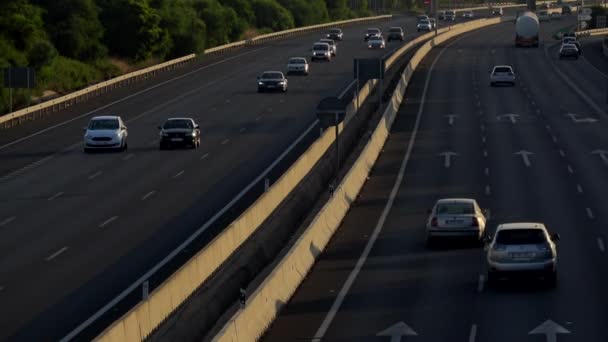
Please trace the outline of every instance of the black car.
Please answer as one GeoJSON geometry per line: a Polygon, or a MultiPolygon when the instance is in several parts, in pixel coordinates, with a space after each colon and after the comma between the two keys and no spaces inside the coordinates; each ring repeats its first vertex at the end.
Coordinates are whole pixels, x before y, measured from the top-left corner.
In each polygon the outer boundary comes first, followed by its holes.
{"type": "Polygon", "coordinates": [[[370,37],[375,36],[381,36],[382,34],[381,30],[377,28],[368,28],[365,35],[364,40],[367,41],[368,41],[370,37]]]}
{"type": "Polygon", "coordinates": [[[201,139],[200,126],[191,118],[168,118],[163,125],[158,127],[160,131],[160,150],[175,146],[188,146],[192,148],[200,147],[201,139]]]}
{"type": "Polygon", "coordinates": [[[568,14],[572,14],[572,7],[569,5],[566,5],[562,6],[562,14],[564,15],[568,14]]]}
{"type": "Polygon", "coordinates": [[[276,91],[287,92],[288,86],[288,81],[282,72],[278,71],[267,71],[257,78],[257,84],[258,92],[271,91],[276,91]]]}
{"type": "Polygon", "coordinates": [[[343,33],[341,29],[337,28],[331,28],[326,35],[326,38],[334,40],[342,41],[343,39],[343,33]]]}
{"type": "Polygon", "coordinates": [[[391,27],[388,32],[387,40],[390,42],[392,40],[398,40],[403,41],[404,39],[404,30],[400,27],[391,27]]]}

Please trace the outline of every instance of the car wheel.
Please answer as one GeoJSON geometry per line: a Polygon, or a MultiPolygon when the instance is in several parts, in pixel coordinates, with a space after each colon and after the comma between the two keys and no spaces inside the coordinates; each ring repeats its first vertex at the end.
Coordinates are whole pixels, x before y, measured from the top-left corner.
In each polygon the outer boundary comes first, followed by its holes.
{"type": "Polygon", "coordinates": [[[494,82],[490,82],[490,86],[493,87],[495,86],[495,83],[494,82]]]}
{"type": "Polygon", "coordinates": [[[430,249],[434,248],[436,244],[436,240],[435,238],[431,236],[427,236],[426,241],[426,247],[430,249]]]}
{"type": "Polygon", "coordinates": [[[89,153],[92,151],[88,148],[83,148],[83,152],[88,154],[89,153]]]}
{"type": "Polygon", "coordinates": [[[127,151],[128,149],[128,144],[126,140],[124,140],[123,144],[120,150],[123,151],[127,151]]]}
{"type": "Polygon", "coordinates": [[[547,275],[546,278],[547,287],[553,289],[557,287],[557,272],[555,271],[547,275]]]}
{"type": "Polygon", "coordinates": [[[487,278],[487,287],[490,288],[495,287],[496,284],[498,280],[498,275],[494,272],[488,272],[486,276],[487,278]]]}

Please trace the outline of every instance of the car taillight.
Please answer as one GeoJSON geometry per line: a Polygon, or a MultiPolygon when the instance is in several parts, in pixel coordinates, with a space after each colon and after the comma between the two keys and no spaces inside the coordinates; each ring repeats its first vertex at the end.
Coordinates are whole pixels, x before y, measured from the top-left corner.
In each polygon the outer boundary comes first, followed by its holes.
{"type": "Polygon", "coordinates": [[[437,227],[437,218],[435,217],[434,216],[431,220],[431,226],[433,227],[437,227]]]}
{"type": "Polygon", "coordinates": [[[475,217],[472,218],[472,224],[470,224],[474,227],[479,227],[479,223],[477,218],[475,217]]]}

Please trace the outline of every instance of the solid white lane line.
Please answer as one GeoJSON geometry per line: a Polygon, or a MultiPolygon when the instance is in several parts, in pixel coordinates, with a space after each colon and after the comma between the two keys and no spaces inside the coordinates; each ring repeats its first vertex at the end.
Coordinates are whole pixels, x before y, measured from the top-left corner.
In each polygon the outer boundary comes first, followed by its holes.
{"type": "Polygon", "coordinates": [[[52,196],[47,199],[49,201],[51,201],[63,195],[65,193],[63,192],[60,192],[56,193],[56,194],[52,196]]]}
{"type": "Polygon", "coordinates": [[[144,89],[137,92],[95,109],[84,114],[39,131],[1,146],[0,149],[1,150],[18,143],[27,140],[51,130],[65,125],[69,123],[91,115],[102,110],[149,91],[162,86],[166,84],[183,78],[205,69],[211,68],[215,66],[240,57],[256,52],[269,48],[269,46],[267,46],[224,59],[219,61],[196,69],[187,73],[160,83],[158,83],[153,86],[144,89]]]}
{"type": "Polygon", "coordinates": [[[573,169],[569,164],[567,168],[569,172],[570,173],[572,174],[573,172],[573,169]]]}
{"type": "Polygon", "coordinates": [[[560,148],[559,152],[562,157],[565,157],[565,152],[561,149],[560,148]]]}
{"type": "Polygon", "coordinates": [[[603,241],[602,238],[599,237],[597,238],[598,246],[601,252],[604,252],[605,250],[605,246],[603,241]]]}
{"type": "Polygon", "coordinates": [[[468,34],[460,37],[448,44],[440,51],[431,65],[427,73],[420,104],[412,133],[408,142],[407,148],[398,172],[397,177],[389,195],[388,199],[379,219],[367,243],[354,268],[350,273],[318,329],[311,340],[311,342],[317,342],[323,339],[329,327],[340,308],[345,298],[367,259],[379,235],[383,228],[404,177],[405,170],[407,166],[419,128],[428,89],[433,70],[438,60],[441,56],[452,44],[469,35],[468,34]]]}
{"type": "Polygon", "coordinates": [[[177,174],[173,176],[173,178],[177,178],[181,176],[182,174],[183,176],[184,170],[181,171],[177,173],[177,174]]]}
{"type": "Polygon", "coordinates": [[[581,184],[577,185],[577,190],[579,193],[583,193],[583,190],[581,185],[579,185],[581,184]]]}
{"type": "Polygon", "coordinates": [[[0,227],[4,226],[13,221],[16,219],[16,216],[11,216],[13,217],[10,217],[0,222],[0,227]]]}
{"type": "Polygon", "coordinates": [[[242,133],[246,131],[246,127],[245,129],[244,127],[240,129],[239,132],[240,133],[242,133]]]}
{"type": "Polygon", "coordinates": [[[141,199],[143,201],[144,201],[155,194],[157,192],[154,190],[152,191],[151,191],[144,195],[141,199]]]}
{"type": "Polygon", "coordinates": [[[491,194],[491,190],[489,185],[486,185],[485,190],[485,194],[489,196],[491,194]]]}
{"type": "Polygon", "coordinates": [[[88,177],[89,180],[92,180],[102,174],[102,171],[99,171],[93,174],[88,177]]]}
{"type": "Polygon", "coordinates": [[[338,99],[342,99],[350,89],[352,87],[356,84],[356,79],[355,79],[338,95],[338,99]]]}
{"type": "Polygon", "coordinates": [[[550,131],[551,130],[551,126],[549,125],[544,126],[546,127],[546,129],[550,131]]]}
{"type": "Polygon", "coordinates": [[[226,139],[222,141],[221,144],[222,145],[223,145],[227,144],[230,140],[231,139],[226,139]]]}
{"type": "Polygon", "coordinates": [[[134,154],[132,153],[130,154],[129,154],[122,158],[123,162],[124,161],[128,160],[134,157],[134,154]]]}
{"type": "Polygon", "coordinates": [[[100,228],[102,228],[106,226],[117,219],[118,217],[119,216],[114,216],[110,218],[105,221],[98,226],[100,228]]]}
{"type": "Polygon", "coordinates": [[[557,143],[557,138],[554,134],[552,137],[553,142],[556,143],[557,143]]]}
{"type": "Polygon", "coordinates": [[[486,176],[489,176],[489,168],[485,168],[484,172],[486,176]]]}
{"type": "Polygon", "coordinates": [[[590,208],[586,208],[587,216],[591,219],[595,218],[594,217],[592,210],[590,208]]]}
{"type": "Polygon", "coordinates": [[[468,342],[475,342],[477,333],[477,325],[475,324],[474,323],[471,327],[469,338],[468,342]]]}
{"type": "Polygon", "coordinates": [[[206,153],[200,157],[200,160],[204,160],[205,159],[209,156],[209,153],[206,153]]]}
{"type": "Polygon", "coordinates": [[[46,256],[46,261],[50,261],[54,259],[69,249],[68,248],[67,245],[59,250],[47,257],[46,256]]]}

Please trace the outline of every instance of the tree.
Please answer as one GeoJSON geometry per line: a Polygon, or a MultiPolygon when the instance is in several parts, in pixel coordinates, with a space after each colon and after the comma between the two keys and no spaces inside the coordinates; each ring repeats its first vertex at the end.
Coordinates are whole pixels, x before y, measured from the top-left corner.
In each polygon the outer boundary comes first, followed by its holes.
{"type": "Polygon", "coordinates": [[[152,3],[159,11],[161,18],[161,27],[166,28],[169,34],[171,43],[168,57],[173,58],[183,56],[192,53],[199,53],[204,49],[206,37],[206,25],[198,16],[191,4],[185,0],[159,0],[152,3]]]}
{"type": "Polygon", "coordinates": [[[54,59],[58,56],[58,53],[54,46],[48,41],[44,40],[40,40],[32,45],[27,54],[28,64],[29,66],[39,70],[44,66],[52,63],[54,59]]]}
{"type": "Polygon", "coordinates": [[[150,6],[148,0],[99,0],[99,4],[101,9],[100,18],[103,25],[106,29],[103,40],[110,51],[112,53],[139,61],[145,60],[153,56],[163,58],[168,52],[170,48],[170,39],[168,31],[160,26],[161,18],[157,11],[150,6]]]}
{"type": "Polygon", "coordinates": [[[23,51],[28,49],[33,42],[47,39],[42,16],[43,10],[39,7],[33,5],[26,0],[3,0],[0,4],[0,34],[7,38],[12,43],[17,50],[23,51]]]}
{"type": "Polygon", "coordinates": [[[246,22],[238,17],[237,13],[232,7],[224,6],[217,0],[194,0],[193,5],[199,17],[204,21],[207,28],[207,47],[222,45],[239,39],[247,26],[246,22]]]}
{"type": "Polygon", "coordinates": [[[347,5],[347,0],[325,0],[327,5],[326,5],[330,15],[331,19],[336,20],[343,20],[348,19],[353,17],[354,15],[347,5]]]}
{"type": "Polygon", "coordinates": [[[245,21],[249,25],[255,25],[255,14],[250,0],[223,0],[222,3],[224,6],[228,6],[234,9],[240,19],[245,21]]]}
{"type": "Polygon", "coordinates": [[[273,0],[253,0],[253,7],[256,18],[256,26],[259,28],[269,28],[274,31],[278,31],[290,29],[295,26],[294,20],[292,14],[282,6],[273,0]]]}
{"type": "Polygon", "coordinates": [[[101,42],[103,35],[103,28],[98,17],[98,9],[93,0],[38,0],[41,5],[47,10],[44,18],[47,29],[54,45],[61,54],[68,57],[88,61],[98,59],[106,55],[107,50],[101,42]]]}
{"type": "Polygon", "coordinates": [[[279,3],[292,13],[296,27],[305,26],[326,22],[329,20],[329,16],[325,1],[323,0],[279,0],[279,3]]]}

